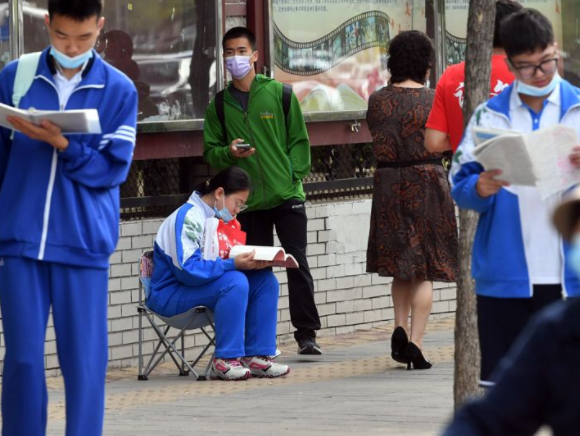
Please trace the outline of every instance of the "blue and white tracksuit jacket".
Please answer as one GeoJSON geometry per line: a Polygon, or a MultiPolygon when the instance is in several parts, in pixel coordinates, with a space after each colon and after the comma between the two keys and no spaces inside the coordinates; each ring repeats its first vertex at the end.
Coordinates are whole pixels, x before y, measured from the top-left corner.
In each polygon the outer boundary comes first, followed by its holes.
{"type": "Polygon", "coordinates": [[[162,223],[156,238],[154,248],[154,264],[150,293],[147,304],[154,311],[165,316],[173,316],[197,306],[208,306],[214,313],[216,336],[216,357],[233,358],[244,356],[271,355],[275,353],[276,332],[279,285],[273,272],[266,269],[250,271],[236,271],[233,259],[222,259],[217,256],[218,249],[211,249],[217,245],[217,221],[214,211],[194,192],[187,203],[174,212],[162,223]]]}
{"type": "MultiPolygon", "coordinates": [[[[45,110],[96,109],[99,114],[102,134],[66,135],[70,145],[60,153],[47,143],[31,139],[17,131],[11,140],[11,129],[0,127],[0,297],[6,347],[2,385],[2,435],[7,436],[27,435],[42,436],[46,433],[47,407],[44,361],[46,327],[51,306],[58,346],[58,356],[65,383],[67,406],[66,428],[69,435],[100,436],[103,425],[106,373],[108,357],[107,315],[109,258],[117,244],[119,221],[119,186],[127,177],[135,147],[137,112],[137,92],[132,82],[123,74],[103,61],[96,52],[81,73],[81,79],[65,104],[54,79],[56,69],[47,48],[42,54],[32,84],[20,101],[19,108],[45,110]]],[[[0,102],[11,106],[17,61],[6,66],[0,73],[0,102]]]]}
{"type": "MultiPolygon", "coordinates": [[[[115,249],[118,238],[119,214],[119,185],[125,181],[131,164],[136,136],[137,93],[133,84],[125,75],[104,62],[96,52],[83,72],[83,77],[63,109],[53,76],[56,72],[47,48],[41,56],[35,78],[26,95],[22,97],[19,107],[23,109],[34,108],[38,110],[98,109],[102,135],[87,134],[66,136],[70,142],[66,151],[58,152],[48,144],[33,140],[18,132],[10,139],[12,131],[5,128],[0,129],[0,255],[18,256],[71,265],[108,268],[110,256],[115,249]]],[[[17,60],[7,65],[0,74],[0,102],[11,106],[17,60]]]]}
{"type": "Polygon", "coordinates": [[[154,269],[151,284],[151,294],[149,298],[149,305],[154,305],[157,312],[161,314],[172,315],[179,313],[176,306],[178,302],[173,296],[172,290],[174,285],[185,285],[191,287],[199,287],[213,281],[222,276],[226,272],[235,270],[234,260],[204,255],[204,248],[207,244],[204,237],[208,234],[206,227],[207,220],[216,220],[214,210],[204,203],[195,191],[188,202],[172,213],[161,225],[154,244],[154,269]]]}
{"type": "MultiPolygon", "coordinates": [[[[527,260],[529,246],[524,242],[524,231],[527,222],[534,219],[534,205],[527,201],[525,191],[516,186],[503,188],[495,195],[485,198],[480,197],[476,191],[476,185],[479,175],[483,170],[482,166],[476,162],[473,152],[475,145],[472,133],[473,126],[514,130],[523,130],[521,119],[514,119],[517,115],[516,108],[519,98],[512,85],[499,95],[478,107],[466,129],[464,137],[455,155],[451,173],[452,195],[459,207],[476,211],[480,214],[473,248],[472,273],[476,283],[476,293],[483,296],[505,298],[530,298],[533,291],[527,260]]],[[[580,90],[563,80],[559,88],[560,123],[574,128],[580,131],[580,90]]],[[[566,296],[580,296],[580,282],[577,276],[566,264],[567,245],[560,239],[560,249],[562,257],[562,268],[560,278],[566,296]]]]}

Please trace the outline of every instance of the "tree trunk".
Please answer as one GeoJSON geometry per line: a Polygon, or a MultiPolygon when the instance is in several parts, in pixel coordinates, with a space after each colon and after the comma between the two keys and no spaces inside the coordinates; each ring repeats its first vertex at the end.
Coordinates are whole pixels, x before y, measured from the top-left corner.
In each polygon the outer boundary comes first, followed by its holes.
{"type": "MultiPolygon", "coordinates": [[[[473,242],[478,216],[474,211],[460,210],[459,258],[460,262],[460,276],[458,281],[455,338],[455,369],[454,400],[456,408],[479,392],[478,386],[480,359],[477,323],[475,288],[471,273],[471,257],[473,242]]],[[[491,63],[495,15],[495,0],[470,0],[467,39],[465,74],[465,86],[463,111],[464,117],[464,126],[466,126],[476,107],[489,98],[491,63]]]]}

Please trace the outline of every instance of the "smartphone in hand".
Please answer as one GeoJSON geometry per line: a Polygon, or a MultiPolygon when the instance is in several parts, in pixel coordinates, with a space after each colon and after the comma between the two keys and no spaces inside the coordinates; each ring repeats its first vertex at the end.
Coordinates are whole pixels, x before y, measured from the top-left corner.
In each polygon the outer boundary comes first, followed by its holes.
{"type": "Polygon", "coordinates": [[[235,145],[236,148],[243,151],[246,151],[251,149],[251,145],[249,144],[243,143],[239,143],[235,145]]]}

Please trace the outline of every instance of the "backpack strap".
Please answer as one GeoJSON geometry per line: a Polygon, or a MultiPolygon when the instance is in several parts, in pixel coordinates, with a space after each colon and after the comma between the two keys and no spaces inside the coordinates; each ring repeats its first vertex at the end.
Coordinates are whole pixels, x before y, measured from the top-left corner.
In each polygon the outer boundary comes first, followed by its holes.
{"type": "MultiPolygon", "coordinates": [[[[13,87],[12,102],[14,108],[18,108],[22,97],[28,92],[34,80],[42,52],[33,52],[21,56],[18,61],[13,87]]],[[[15,131],[13,130],[10,137],[11,141],[14,137],[15,131]]]]}
{"type": "Polygon", "coordinates": [[[226,90],[221,90],[216,94],[215,99],[215,106],[216,114],[221,124],[224,136],[227,143],[227,133],[225,121],[224,98],[224,91],[226,90]]]}
{"type": "Polygon", "coordinates": [[[284,83],[283,85],[282,102],[282,103],[285,119],[289,118],[288,117],[289,112],[291,104],[292,94],[293,90],[292,89],[292,85],[284,83]]]}
{"type": "Polygon", "coordinates": [[[20,57],[17,66],[13,89],[12,102],[14,107],[18,108],[21,99],[29,90],[33,82],[38,66],[42,52],[35,52],[33,53],[25,54],[20,57]]]}

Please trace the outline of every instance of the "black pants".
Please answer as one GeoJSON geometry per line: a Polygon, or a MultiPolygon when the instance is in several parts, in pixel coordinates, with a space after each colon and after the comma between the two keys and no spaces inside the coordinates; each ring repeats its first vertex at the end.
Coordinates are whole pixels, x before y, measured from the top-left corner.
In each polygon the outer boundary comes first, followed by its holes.
{"type": "Polygon", "coordinates": [[[477,295],[478,329],[481,352],[481,367],[480,378],[484,385],[493,381],[492,373],[498,366],[501,360],[505,356],[532,316],[537,312],[551,303],[562,299],[562,290],[561,285],[533,285],[533,298],[496,298],[477,295]]]}
{"type": "Polygon", "coordinates": [[[289,303],[291,322],[296,329],[294,336],[298,340],[308,337],[315,337],[315,330],[319,330],[321,326],[319,317],[314,298],[314,287],[306,256],[307,238],[307,219],[304,202],[297,199],[291,199],[272,209],[253,211],[240,214],[238,219],[242,225],[242,229],[247,233],[246,245],[274,246],[274,240],[273,231],[274,225],[281,244],[285,251],[295,257],[299,265],[299,269],[287,269],[289,296],[289,303]]]}

